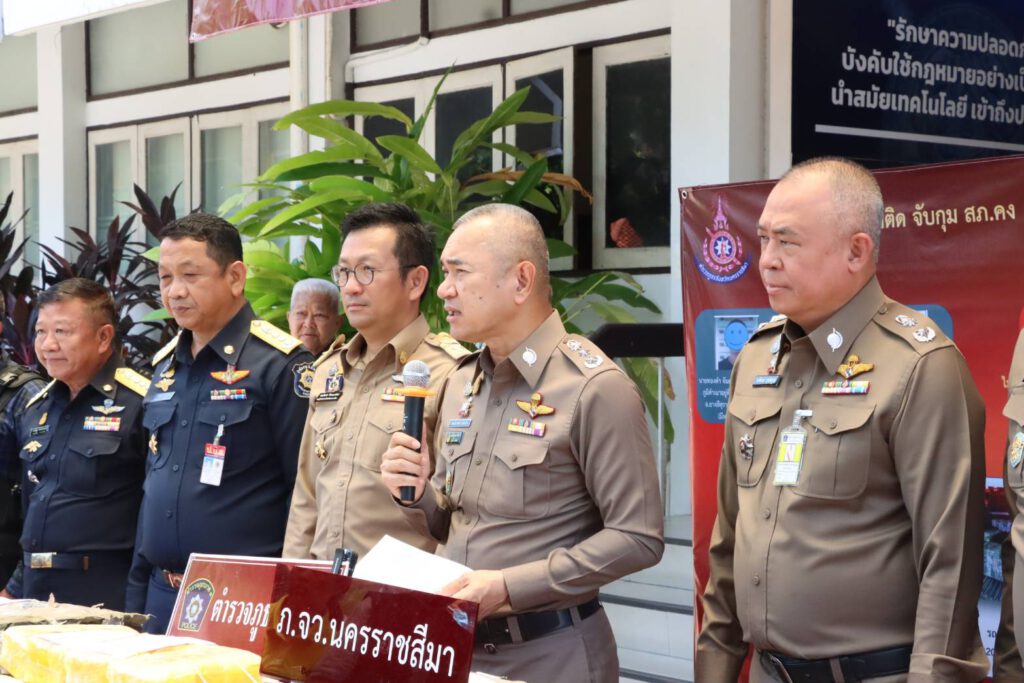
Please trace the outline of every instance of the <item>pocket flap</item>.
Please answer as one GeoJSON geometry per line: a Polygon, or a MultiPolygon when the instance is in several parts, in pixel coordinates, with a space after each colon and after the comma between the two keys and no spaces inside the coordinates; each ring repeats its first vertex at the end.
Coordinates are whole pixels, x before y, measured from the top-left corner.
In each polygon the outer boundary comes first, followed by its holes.
{"type": "Polygon", "coordinates": [[[335,407],[315,407],[310,418],[310,425],[313,430],[318,433],[324,432],[338,424],[340,414],[340,410],[335,407]]]}
{"type": "Polygon", "coordinates": [[[143,420],[143,426],[150,431],[155,431],[172,420],[176,405],[170,401],[162,402],[149,403],[145,406],[143,420]]]}
{"type": "Polygon", "coordinates": [[[68,445],[69,449],[85,457],[95,457],[101,455],[109,455],[114,453],[119,449],[121,441],[120,438],[108,436],[97,436],[91,439],[76,441],[70,441],[68,445]]]}
{"type": "Polygon", "coordinates": [[[1024,425],[1024,392],[1020,393],[1011,393],[1003,409],[1004,416],[1020,425],[1024,425]]]}
{"type": "Polygon", "coordinates": [[[442,455],[446,461],[453,462],[466,455],[472,452],[474,447],[476,432],[465,432],[461,443],[457,444],[443,444],[441,451],[442,455]]]}
{"type": "Polygon", "coordinates": [[[198,412],[198,420],[202,423],[215,426],[222,424],[228,426],[247,421],[252,411],[252,401],[223,401],[221,402],[212,402],[200,408],[198,412]]]}
{"type": "Polygon", "coordinates": [[[392,416],[376,414],[367,417],[367,421],[372,425],[384,432],[390,434],[396,431],[401,431],[403,426],[403,415],[398,413],[392,416]]]}
{"type": "Polygon", "coordinates": [[[780,393],[773,392],[757,397],[741,395],[735,395],[729,403],[728,410],[730,414],[749,426],[779,414],[782,404],[782,397],[780,393]]]}
{"type": "Polygon", "coordinates": [[[522,439],[500,441],[495,445],[494,454],[500,460],[510,469],[514,470],[522,467],[540,464],[546,460],[548,452],[548,442],[531,436],[529,441],[522,439]]]}
{"type": "Polygon", "coordinates": [[[809,424],[818,430],[829,435],[833,435],[860,428],[868,421],[874,410],[874,406],[842,406],[835,403],[813,405],[813,413],[808,419],[809,424]]]}

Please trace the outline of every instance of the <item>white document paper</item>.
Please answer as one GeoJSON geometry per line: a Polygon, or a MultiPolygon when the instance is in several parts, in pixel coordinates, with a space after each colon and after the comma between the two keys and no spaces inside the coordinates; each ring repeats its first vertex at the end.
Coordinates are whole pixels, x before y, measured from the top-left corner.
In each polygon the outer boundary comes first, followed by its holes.
{"type": "Polygon", "coordinates": [[[385,535],[366,555],[357,562],[353,577],[408,589],[438,594],[443,587],[471,570],[466,566],[424,551],[387,535],[385,535]]]}
{"type": "Polygon", "coordinates": [[[468,679],[468,683],[490,683],[494,682],[507,683],[527,683],[523,681],[513,681],[496,677],[488,674],[476,672],[471,672],[468,679]]]}

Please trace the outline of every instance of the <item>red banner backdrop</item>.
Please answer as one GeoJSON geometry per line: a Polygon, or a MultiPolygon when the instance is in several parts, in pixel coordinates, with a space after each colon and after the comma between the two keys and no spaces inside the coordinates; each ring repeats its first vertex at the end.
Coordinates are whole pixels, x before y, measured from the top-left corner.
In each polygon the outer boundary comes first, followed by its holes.
{"type": "MultiPolygon", "coordinates": [[[[1007,427],[1001,413],[1006,394],[1004,380],[1024,311],[1024,155],[967,162],[890,169],[876,172],[885,199],[886,211],[878,271],[881,287],[892,298],[925,313],[954,340],[965,357],[987,405],[986,446],[990,515],[986,536],[985,587],[982,604],[983,640],[991,647],[992,609],[998,619],[998,607],[993,601],[1001,585],[998,543],[1010,527],[999,487],[1007,427]]],[[[730,372],[735,355],[757,325],[773,315],[758,274],[757,221],[774,181],[698,187],[680,191],[682,211],[682,258],[686,370],[689,392],[694,563],[697,596],[701,595],[708,577],[707,549],[716,513],[716,487],[730,372]]],[[[695,606],[698,629],[702,616],[699,597],[695,606]]]]}
{"type": "Polygon", "coordinates": [[[209,37],[255,24],[284,22],[316,14],[336,11],[383,3],[390,0],[193,0],[193,8],[190,41],[196,42],[209,37]]]}

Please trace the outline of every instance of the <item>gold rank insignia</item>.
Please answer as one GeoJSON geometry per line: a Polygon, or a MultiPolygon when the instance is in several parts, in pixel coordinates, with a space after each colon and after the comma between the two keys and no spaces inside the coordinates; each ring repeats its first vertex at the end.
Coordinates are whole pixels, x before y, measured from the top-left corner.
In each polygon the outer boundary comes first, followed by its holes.
{"type": "Polygon", "coordinates": [[[223,383],[230,385],[242,380],[250,374],[250,370],[237,370],[236,366],[229,364],[225,371],[214,371],[210,373],[211,377],[223,383]]]}
{"type": "Polygon", "coordinates": [[[28,452],[28,453],[33,454],[39,450],[42,446],[42,444],[36,440],[32,440],[26,444],[22,449],[28,452]]]}
{"type": "Polygon", "coordinates": [[[45,424],[47,420],[48,416],[48,412],[44,412],[39,419],[38,424],[41,426],[45,424]]]}
{"type": "Polygon", "coordinates": [[[873,370],[874,366],[872,363],[862,363],[858,355],[850,355],[845,363],[838,366],[837,373],[843,377],[849,379],[860,374],[873,370]]]}
{"type": "Polygon", "coordinates": [[[289,353],[301,345],[301,341],[266,321],[262,320],[252,320],[250,327],[250,333],[281,352],[286,354],[289,353]]]}
{"type": "Polygon", "coordinates": [[[175,374],[175,368],[173,365],[161,373],[161,379],[153,384],[161,391],[166,392],[174,384],[175,380],[174,376],[175,374]]]}
{"type": "Polygon", "coordinates": [[[516,400],[516,405],[522,410],[529,414],[531,418],[535,418],[539,416],[549,415],[555,412],[555,408],[542,404],[542,394],[539,392],[534,392],[531,396],[529,401],[516,400]]]}
{"type": "Polygon", "coordinates": [[[315,453],[318,459],[322,462],[326,460],[328,454],[324,445],[322,441],[317,441],[314,447],[315,453]]]}
{"type": "MultiPolygon", "coordinates": [[[[120,384],[128,388],[143,397],[147,394],[151,381],[139,373],[127,367],[119,367],[115,372],[115,380],[120,384]]],[[[114,387],[106,388],[105,384],[104,391],[112,391],[114,387]]]]}
{"type": "Polygon", "coordinates": [[[148,443],[148,447],[151,453],[156,454],[158,451],[158,442],[157,438],[156,433],[152,433],[148,443]]]}

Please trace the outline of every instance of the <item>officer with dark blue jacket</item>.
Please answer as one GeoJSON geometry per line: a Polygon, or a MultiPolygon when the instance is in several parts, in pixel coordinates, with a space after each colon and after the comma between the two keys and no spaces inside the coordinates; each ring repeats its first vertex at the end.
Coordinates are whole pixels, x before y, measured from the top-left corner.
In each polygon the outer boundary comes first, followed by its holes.
{"type": "Polygon", "coordinates": [[[162,234],[158,271],[163,303],[184,331],[154,357],[154,378],[144,403],[144,425],[149,431],[145,494],[139,521],[137,550],[128,591],[127,609],[155,615],[147,627],[154,632],[164,632],[190,555],[195,552],[280,557],[312,377],[312,358],[298,340],[257,317],[243,295],[246,273],[239,233],[232,225],[213,215],[196,213],[168,225],[162,234]]]}
{"type": "Polygon", "coordinates": [[[75,277],[52,286],[39,296],[39,313],[35,331],[35,353],[54,380],[29,400],[12,433],[3,429],[4,449],[15,439],[26,477],[27,508],[21,539],[24,560],[5,588],[6,596],[46,600],[52,593],[58,601],[86,605],[101,603],[110,609],[122,610],[135,536],[135,524],[142,496],[145,440],[141,426],[142,400],[150,384],[144,376],[124,366],[115,338],[115,308],[110,293],[97,282],[75,277]]]}

